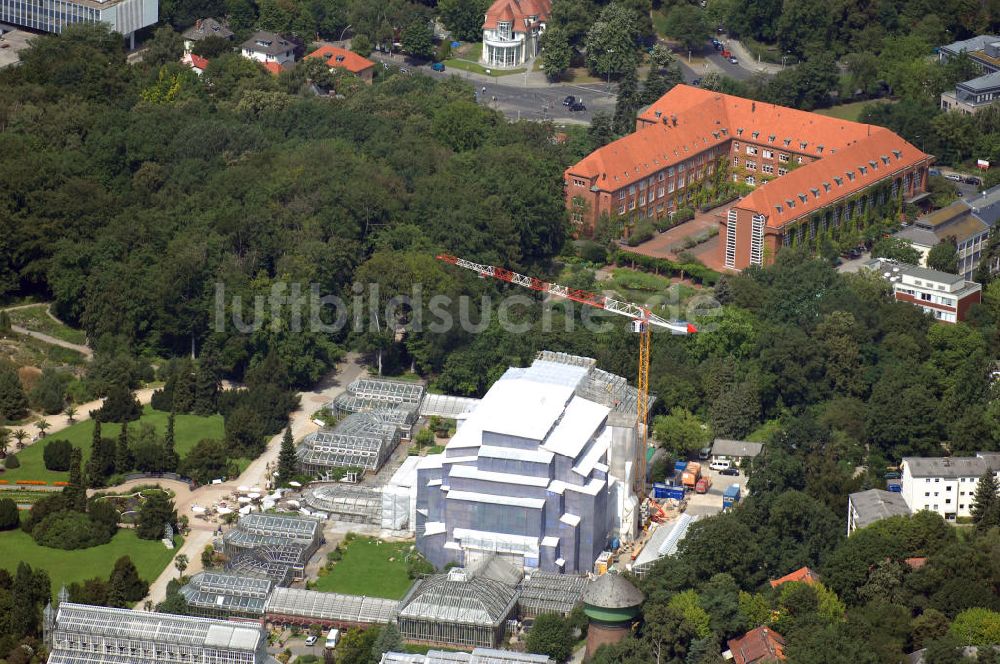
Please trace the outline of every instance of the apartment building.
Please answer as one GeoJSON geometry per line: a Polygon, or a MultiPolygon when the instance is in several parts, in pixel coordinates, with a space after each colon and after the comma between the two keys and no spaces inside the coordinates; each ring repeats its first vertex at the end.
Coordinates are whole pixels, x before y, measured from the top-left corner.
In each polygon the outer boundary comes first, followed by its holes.
{"type": "Polygon", "coordinates": [[[112,30],[125,36],[130,42],[130,48],[134,48],[134,32],[158,22],[158,0],[0,0],[0,23],[7,23],[45,32],[61,33],[66,26],[77,24],[108,24],[112,30]]]}
{"type": "Polygon", "coordinates": [[[882,275],[892,285],[894,298],[898,301],[907,302],[919,307],[940,322],[955,323],[965,319],[971,306],[981,301],[981,285],[975,282],[968,281],[962,276],[884,259],[874,259],[865,266],[882,275]]]}
{"type": "Polygon", "coordinates": [[[859,228],[872,210],[890,214],[904,202],[918,198],[926,189],[927,169],[934,159],[885,128],[824,116],[678,84],[639,116],[635,132],[598,149],[565,171],[566,205],[577,235],[590,236],[603,215],[626,229],[643,219],[659,219],[692,204],[694,190],[724,167],[733,179],[754,189],[732,206],[720,227],[722,263],[732,270],[769,263],[779,248],[809,241],[821,233],[837,234],[841,228],[859,228]]]}
{"type": "Polygon", "coordinates": [[[490,67],[505,68],[519,67],[538,55],[540,50],[540,38],[545,29],[546,22],[551,14],[551,0],[495,0],[487,10],[483,27],[483,42],[481,60],[483,64],[490,67]]]}
{"type": "Polygon", "coordinates": [[[1000,72],[993,72],[957,84],[955,90],[942,93],[940,98],[942,110],[961,112],[967,114],[974,114],[991,105],[1000,98],[1000,72]]]}
{"type": "Polygon", "coordinates": [[[911,512],[930,509],[949,521],[971,516],[972,504],[978,480],[987,471],[994,472],[1000,480],[1000,453],[979,452],[975,457],[949,457],[937,458],[905,457],[902,462],[902,496],[911,512]]]}

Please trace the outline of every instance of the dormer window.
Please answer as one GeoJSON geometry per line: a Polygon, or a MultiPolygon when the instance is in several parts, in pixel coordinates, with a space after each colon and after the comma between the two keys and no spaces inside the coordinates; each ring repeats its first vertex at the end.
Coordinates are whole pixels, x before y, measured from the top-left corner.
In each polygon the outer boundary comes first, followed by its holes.
{"type": "Polygon", "coordinates": [[[345,56],[341,55],[339,55],[335,57],[337,63],[338,62],[342,62],[345,60],[345,56]]]}
{"type": "Polygon", "coordinates": [[[881,158],[883,164],[888,165],[890,161],[889,157],[885,155],[882,155],[881,158]]]}
{"type": "Polygon", "coordinates": [[[777,213],[781,214],[783,210],[783,207],[779,204],[775,206],[776,208],[777,213]]]}
{"type": "Polygon", "coordinates": [[[874,160],[869,160],[869,164],[873,170],[877,169],[877,162],[874,160]]]}
{"type": "Polygon", "coordinates": [[[791,144],[791,140],[790,138],[786,138],[783,142],[786,147],[790,145],[791,144]]]}
{"type": "Polygon", "coordinates": [[[743,130],[743,128],[737,128],[737,135],[742,136],[743,130]]]}
{"type": "Polygon", "coordinates": [[[816,188],[811,188],[811,193],[813,194],[814,198],[818,198],[820,193],[818,189],[816,188]]]}
{"type": "Polygon", "coordinates": [[[512,23],[507,21],[499,21],[497,25],[497,31],[500,37],[506,39],[511,39],[512,23]]]}
{"type": "Polygon", "coordinates": [[[854,181],[855,177],[855,173],[852,171],[847,171],[846,175],[849,181],[854,181]]]}
{"type": "Polygon", "coordinates": [[[800,149],[805,150],[807,146],[807,142],[800,142],[800,149]]]}
{"type": "Polygon", "coordinates": [[[858,169],[861,175],[866,175],[867,173],[867,167],[863,166],[859,166],[859,169],[858,169]]]}
{"type": "Polygon", "coordinates": [[[768,140],[769,143],[773,143],[776,139],[776,136],[772,134],[773,135],[769,135],[768,140]]]}
{"type": "Polygon", "coordinates": [[[895,156],[897,160],[901,159],[901,151],[897,150],[893,150],[892,152],[894,156],[895,156]]]}
{"type": "Polygon", "coordinates": [[[759,136],[760,132],[759,131],[755,131],[753,132],[752,133],[752,138],[756,140],[759,136]]]}
{"type": "Polygon", "coordinates": [[[801,202],[805,203],[808,199],[807,195],[800,193],[798,196],[801,201],[801,202]]]}
{"type": "Polygon", "coordinates": [[[824,150],[824,146],[822,145],[817,145],[817,153],[822,154],[824,150]]]}
{"type": "Polygon", "coordinates": [[[825,191],[828,192],[831,190],[831,185],[827,182],[823,182],[823,186],[825,191]]]}
{"type": "Polygon", "coordinates": [[[843,185],[843,179],[839,177],[835,176],[834,180],[838,187],[843,185]]]}

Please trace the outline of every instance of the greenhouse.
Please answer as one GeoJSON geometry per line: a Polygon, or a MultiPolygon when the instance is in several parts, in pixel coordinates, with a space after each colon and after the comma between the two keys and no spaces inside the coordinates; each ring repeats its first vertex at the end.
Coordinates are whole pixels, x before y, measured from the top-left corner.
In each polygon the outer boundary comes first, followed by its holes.
{"type": "Polygon", "coordinates": [[[698,517],[682,513],[674,523],[660,525],[650,536],[643,549],[636,558],[630,571],[640,577],[645,576],[659,559],[676,553],[679,543],[686,535],[689,527],[698,517]]]}
{"type": "Polygon", "coordinates": [[[322,533],[319,521],[313,518],[257,513],[252,513],[241,517],[237,525],[223,536],[223,550],[230,561],[228,568],[234,572],[266,575],[279,585],[287,584],[290,580],[303,578],[305,564],[317,549],[322,541],[322,533]]]}
{"type": "Polygon", "coordinates": [[[496,647],[503,640],[507,620],[514,612],[517,596],[514,587],[483,575],[474,575],[457,566],[445,574],[430,576],[415,583],[401,602],[397,622],[398,628],[404,639],[411,641],[468,646],[496,647]]]}
{"type": "Polygon", "coordinates": [[[387,599],[287,588],[275,588],[267,603],[265,611],[268,623],[284,625],[306,625],[319,624],[325,627],[363,627],[392,622],[399,601],[387,599]]]}
{"type": "Polygon", "coordinates": [[[580,601],[586,584],[586,578],[581,576],[545,573],[536,571],[525,577],[520,586],[518,604],[522,618],[535,617],[544,613],[556,613],[564,616],[568,615],[580,601]]]}
{"type": "Polygon", "coordinates": [[[359,468],[366,471],[377,472],[388,459],[400,441],[400,433],[396,424],[386,417],[385,411],[371,411],[349,415],[332,429],[321,430],[306,437],[298,449],[298,456],[303,473],[330,479],[334,468],[359,468]]]}
{"type": "Polygon", "coordinates": [[[267,634],[259,625],[201,618],[76,604],[63,602],[56,611],[46,609],[45,640],[50,649],[49,664],[127,664],[143,661],[148,662],[189,664],[193,662],[210,662],[214,664],[276,664],[267,653],[267,634]]]}
{"type": "Polygon", "coordinates": [[[477,648],[470,652],[457,652],[430,650],[425,654],[417,654],[393,652],[385,653],[382,658],[380,664],[554,664],[552,660],[544,655],[525,653],[487,648],[477,648]]]}
{"type": "Polygon", "coordinates": [[[408,438],[412,426],[416,420],[424,392],[424,387],[421,383],[389,380],[378,378],[360,378],[349,384],[346,391],[325,407],[338,417],[345,417],[356,413],[376,411],[381,412],[386,420],[397,426],[401,435],[408,438]]]}
{"type": "Polygon", "coordinates": [[[420,408],[420,416],[425,417],[437,416],[451,419],[455,419],[474,410],[479,403],[479,399],[474,398],[435,394],[427,394],[423,399],[420,408]]]}
{"type": "Polygon", "coordinates": [[[370,487],[340,484],[339,483],[310,487],[303,495],[303,502],[312,514],[339,521],[377,525],[381,524],[383,496],[377,489],[370,487]]]}
{"type": "Polygon", "coordinates": [[[265,605],[273,585],[272,580],[266,577],[242,575],[230,572],[202,572],[192,576],[189,582],[180,590],[193,614],[205,617],[227,618],[232,617],[258,618],[263,615],[265,605]]]}

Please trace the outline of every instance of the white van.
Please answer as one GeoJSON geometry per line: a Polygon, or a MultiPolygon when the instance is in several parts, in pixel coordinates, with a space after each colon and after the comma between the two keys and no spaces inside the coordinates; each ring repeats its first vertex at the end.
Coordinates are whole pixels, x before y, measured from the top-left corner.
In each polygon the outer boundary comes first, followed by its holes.
{"type": "Polygon", "coordinates": [[[730,460],[716,460],[712,461],[709,467],[715,471],[719,471],[724,470],[730,468],[732,464],[730,460]]]}
{"type": "Polygon", "coordinates": [[[334,649],[339,641],[340,633],[339,629],[334,628],[330,629],[327,635],[325,646],[326,649],[334,649]]]}

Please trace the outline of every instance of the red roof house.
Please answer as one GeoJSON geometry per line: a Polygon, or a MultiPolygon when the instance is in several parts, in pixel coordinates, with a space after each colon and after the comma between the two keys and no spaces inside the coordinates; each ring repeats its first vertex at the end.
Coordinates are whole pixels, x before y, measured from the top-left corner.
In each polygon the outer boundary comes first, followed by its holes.
{"type": "Polygon", "coordinates": [[[375,68],[375,63],[351,51],[333,46],[325,45],[305,56],[309,59],[316,58],[324,60],[330,69],[341,69],[351,72],[366,82],[371,84],[375,68]]]}
{"type": "Polygon", "coordinates": [[[777,579],[770,581],[771,588],[775,588],[787,582],[801,582],[809,584],[813,584],[820,581],[819,576],[808,567],[803,567],[777,579]]]}
{"type": "Polygon", "coordinates": [[[268,72],[274,76],[278,76],[284,70],[281,64],[273,61],[269,61],[261,63],[268,72]]]}
{"type": "Polygon", "coordinates": [[[188,51],[181,59],[181,62],[189,66],[199,75],[203,73],[207,67],[209,62],[208,59],[188,51]]]}
{"type": "Polygon", "coordinates": [[[490,67],[509,68],[523,65],[540,53],[540,38],[551,13],[551,0],[494,0],[486,13],[483,28],[483,39],[482,62],[490,67]]]}
{"type": "Polygon", "coordinates": [[[739,638],[727,641],[735,664],[755,664],[765,662],[785,661],[785,656],[783,651],[785,644],[783,637],[769,628],[761,626],[749,631],[739,638]]]}

